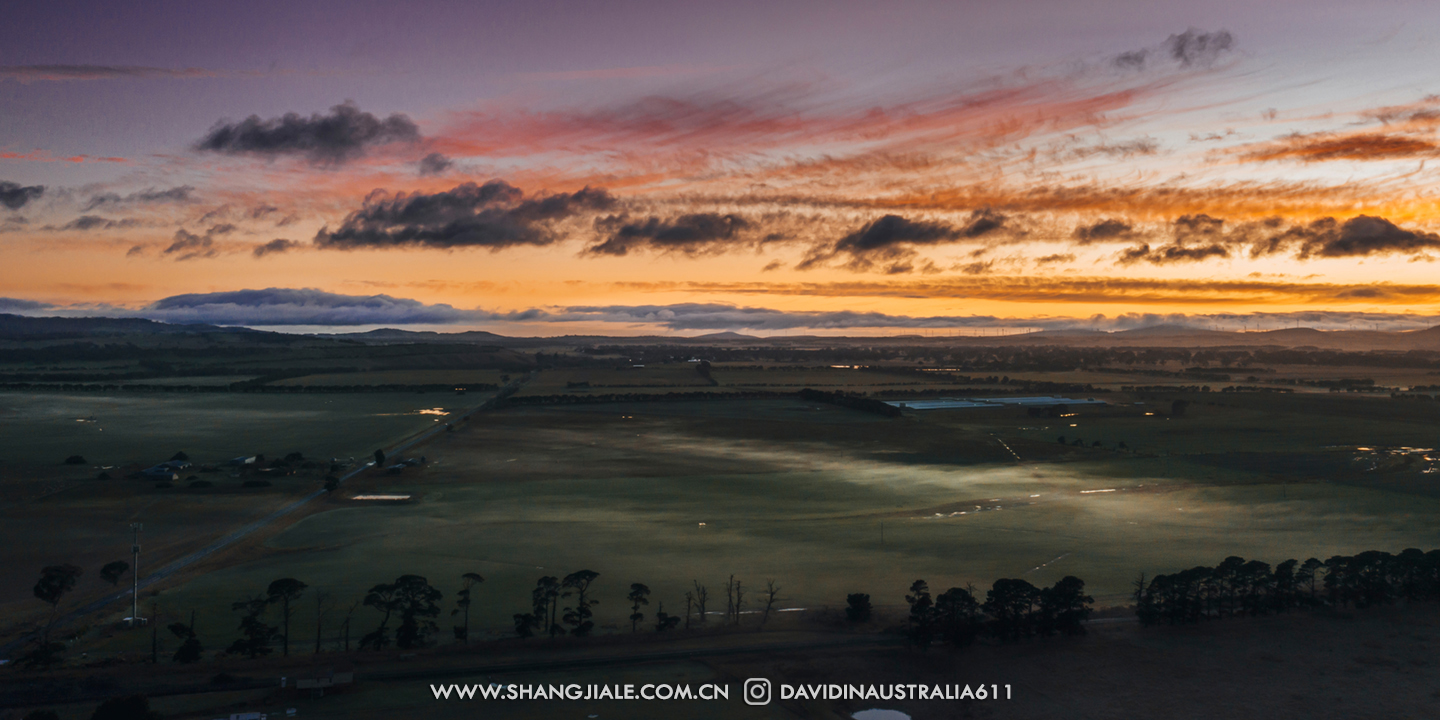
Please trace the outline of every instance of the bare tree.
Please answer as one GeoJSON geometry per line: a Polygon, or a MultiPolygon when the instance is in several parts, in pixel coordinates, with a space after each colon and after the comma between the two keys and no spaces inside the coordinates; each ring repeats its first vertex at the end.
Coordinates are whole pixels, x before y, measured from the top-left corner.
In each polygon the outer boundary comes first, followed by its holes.
{"type": "Polygon", "coordinates": [[[452,616],[463,612],[464,622],[463,626],[454,627],[455,636],[463,642],[468,645],[470,610],[474,585],[483,582],[484,578],[476,573],[470,572],[462,574],[462,589],[457,592],[457,608],[451,612],[452,616]]]}
{"type": "Polygon", "coordinates": [[[733,573],[727,581],[726,590],[727,595],[726,622],[728,624],[736,614],[734,593],[735,587],[735,583],[733,573]]]}
{"type": "Polygon", "coordinates": [[[321,650],[323,623],[324,615],[333,605],[331,593],[318,591],[315,593],[316,605],[316,621],[317,627],[314,654],[319,654],[321,650]]]}
{"type": "Polygon", "coordinates": [[[757,631],[763,628],[769,617],[776,602],[780,599],[778,595],[780,588],[773,579],[767,579],[765,589],[761,592],[765,600],[765,605],[760,625],[757,631]]]}
{"type": "Polygon", "coordinates": [[[734,624],[738,626],[740,623],[740,617],[741,611],[744,605],[744,595],[741,581],[737,580],[734,583],[734,595],[735,599],[734,618],[734,624]]]}
{"type": "Polygon", "coordinates": [[[364,600],[357,600],[347,612],[343,624],[343,648],[345,652],[350,652],[350,624],[352,615],[362,604],[364,600]]]}
{"type": "Polygon", "coordinates": [[[664,611],[663,601],[661,601],[658,606],[656,614],[656,632],[662,632],[672,629],[680,622],[679,616],[672,616],[664,611]]]}
{"type": "Polygon", "coordinates": [[[641,605],[648,605],[648,597],[651,592],[647,585],[640,583],[632,583],[630,592],[627,596],[627,600],[632,601],[632,613],[629,618],[632,622],[632,633],[637,631],[639,621],[643,620],[644,615],[640,610],[641,605]]]}
{"type": "Polygon", "coordinates": [[[699,622],[703,623],[706,622],[706,609],[708,594],[706,587],[698,584],[698,581],[691,581],[694,586],[694,599],[699,618],[699,622]]]}

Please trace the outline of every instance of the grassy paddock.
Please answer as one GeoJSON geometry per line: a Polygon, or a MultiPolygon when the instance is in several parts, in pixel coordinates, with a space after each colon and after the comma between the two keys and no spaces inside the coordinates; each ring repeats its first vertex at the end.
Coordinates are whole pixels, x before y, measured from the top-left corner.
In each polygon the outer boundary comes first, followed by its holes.
{"type": "Polygon", "coordinates": [[[479,399],[442,394],[371,394],[304,396],[249,394],[37,393],[0,393],[0,458],[9,463],[39,466],[57,465],[71,455],[81,454],[92,465],[154,464],[182,449],[197,461],[210,462],[256,452],[275,456],[298,450],[311,457],[358,456],[430,425],[443,416],[417,413],[423,409],[455,409],[477,403],[479,399]]]}
{"type": "MultiPolygon", "coordinates": [[[[390,370],[343,373],[316,374],[284,379],[268,383],[277,386],[347,386],[370,385],[416,385],[453,384],[458,387],[479,383],[499,385],[505,372],[491,369],[462,370],[446,369],[442,370],[390,370]]],[[[511,373],[517,377],[522,373],[511,373]]]]}
{"type": "MultiPolygon", "coordinates": [[[[1068,574],[1083,577],[1101,604],[1122,603],[1137,573],[1169,572],[1239,554],[1276,563],[1283,559],[1440,545],[1440,500],[1353,476],[1332,481],[1232,468],[1179,454],[1147,458],[1106,450],[1072,449],[1042,462],[1026,456],[1025,415],[935,415],[893,420],[790,400],[736,403],[652,403],[514,410],[483,416],[464,432],[445,437],[425,449],[433,464],[405,475],[372,477],[351,491],[400,491],[416,496],[411,504],[378,506],[338,502],[334,510],[309,517],[269,541],[262,555],[199,577],[163,594],[162,604],[183,613],[195,607],[204,625],[228,639],[235,621],[228,604],[288,575],[331,593],[345,610],[371,585],[407,573],[423,574],[446,593],[447,612],[462,572],[485,575],[471,619],[481,634],[507,632],[512,614],[524,611],[536,577],[595,569],[598,625],[622,628],[629,610],[623,596],[631,582],[647,583],[669,612],[681,612],[692,579],[710,587],[710,610],[724,610],[724,581],[732,573],[744,582],[752,610],[767,578],[782,585],[783,607],[839,606],[849,592],[868,592],[879,605],[899,605],[907,585],[918,576],[939,589],[971,582],[983,589],[998,577],[1023,577],[1040,586],[1068,574]],[[1023,452],[1020,464],[999,445],[1001,439],[1023,452]]],[[[1300,426],[1271,446],[1303,450],[1310,429],[1300,426]]],[[[1246,435],[1247,425],[1214,421],[1207,433],[1246,435]]],[[[379,619],[363,607],[354,615],[355,638],[379,619]]],[[[313,631],[307,603],[296,621],[313,631]]]]}

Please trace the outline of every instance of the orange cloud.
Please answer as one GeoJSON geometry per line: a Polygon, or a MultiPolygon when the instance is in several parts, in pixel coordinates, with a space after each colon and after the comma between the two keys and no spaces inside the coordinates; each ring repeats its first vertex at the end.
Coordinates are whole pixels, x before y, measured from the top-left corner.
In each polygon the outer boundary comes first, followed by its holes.
{"type": "Polygon", "coordinates": [[[1434,142],[1409,136],[1374,133],[1361,133],[1346,136],[1328,135],[1292,135],[1274,142],[1239,150],[1242,159],[1251,162],[1290,160],[1309,162],[1348,160],[1360,161],[1405,159],[1434,157],[1440,149],[1434,142]]]}
{"type": "Polygon", "coordinates": [[[852,297],[997,301],[1017,303],[1076,303],[1118,305],[1201,305],[1235,306],[1314,304],[1350,304],[1423,305],[1440,303],[1440,285],[1396,284],[1389,283],[1357,284],[1227,280],[1090,277],[989,276],[896,282],[824,282],[814,283],[746,282],[733,283],[711,282],[616,283],[618,287],[651,292],[676,292],[823,297],[852,297]]]}
{"type": "Polygon", "coordinates": [[[52,155],[47,151],[37,149],[28,153],[0,152],[0,159],[9,160],[18,160],[42,162],[69,162],[73,163],[94,162],[122,163],[129,162],[126,158],[116,157],[93,156],[84,154],[66,157],[59,157],[52,155]]]}

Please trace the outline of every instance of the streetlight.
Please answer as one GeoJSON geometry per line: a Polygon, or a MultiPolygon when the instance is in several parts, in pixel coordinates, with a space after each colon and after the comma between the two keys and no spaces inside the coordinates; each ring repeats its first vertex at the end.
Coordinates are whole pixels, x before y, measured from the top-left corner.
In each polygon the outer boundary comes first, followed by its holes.
{"type": "Polygon", "coordinates": [[[138,538],[139,534],[143,529],[143,523],[132,523],[130,527],[134,534],[134,541],[132,547],[133,562],[132,567],[132,613],[129,626],[135,627],[139,624],[138,607],[138,579],[140,546],[138,538]]]}

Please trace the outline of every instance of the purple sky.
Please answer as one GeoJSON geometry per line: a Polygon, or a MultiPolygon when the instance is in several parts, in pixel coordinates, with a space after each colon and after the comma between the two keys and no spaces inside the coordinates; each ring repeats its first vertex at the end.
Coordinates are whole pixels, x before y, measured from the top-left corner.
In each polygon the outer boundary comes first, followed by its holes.
{"type": "Polygon", "coordinates": [[[132,312],[170,295],[279,287],[358,296],[379,293],[485,311],[460,324],[541,307],[560,318],[564,308],[690,303],[751,307],[759,292],[734,283],[774,284],[766,309],[810,314],[859,307],[891,317],[1074,317],[1139,313],[1326,311],[1424,316],[1440,309],[1440,291],[1426,279],[1440,250],[1434,123],[1440,6],[1432,2],[1143,2],[1036,0],[1025,2],[549,2],[31,3],[8,8],[0,32],[0,182],[14,188],[0,226],[11,269],[0,273],[0,297],[132,312]],[[505,181],[532,200],[597,187],[613,199],[523,230],[541,235],[471,250],[413,240],[381,249],[321,241],[363,207],[372,190],[441,198],[464,182],[505,181]],[[403,114],[419,141],[373,143],[335,163],[295,154],[196,149],[217,124],[325,114],[346,101],[377,120],[403,114]],[[1155,298],[1120,307],[1094,292],[1019,301],[994,287],[1140,275],[1147,281],[1286,282],[1310,285],[1155,298]],[[991,283],[978,290],[921,291],[907,306],[901,290],[834,290],[849,281],[991,283]],[[1228,42],[1183,62],[1167,56],[1180,34],[1228,42]],[[854,243],[885,214],[901,218],[880,252],[854,243]],[[1097,247],[1083,230],[1109,219],[1132,228],[1097,247]],[[1288,254],[1260,250],[1258,234],[1290,227],[1288,254]],[[1417,287],[1382,298],[1343,289],[1378,281],[1417,287]],[[441,172],[416,176],[416,162],[432,151],[451,161],[441,172]],[[1220,221],[1208,235],[1185,234],[1196,214],[1220,221]],[[676,237],[716,231],[715,217],[731,228],[701,244],[676,237]],[[984,212],[1005,220],[994,233],[973,223],[984,212]],[[1351,236],[1360,230],[1381,235],[1361,253],[1351,236]],[[1121,66],[1126,53],[1148,53],[1142,70],[1121,66]],[[824,292],[794,290],[811,281],[831,283],[824,292]],[[12,194],[44,186],[34,200],[12,194]]]}

